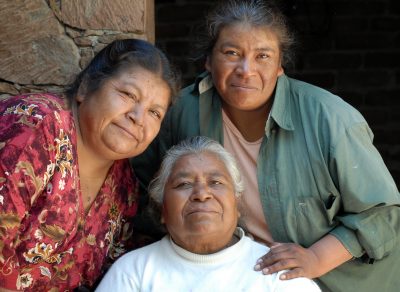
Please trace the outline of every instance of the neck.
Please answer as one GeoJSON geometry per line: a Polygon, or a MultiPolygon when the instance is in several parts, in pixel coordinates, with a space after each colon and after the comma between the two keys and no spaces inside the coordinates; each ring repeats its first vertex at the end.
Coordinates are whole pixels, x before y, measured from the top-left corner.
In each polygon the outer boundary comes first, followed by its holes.
{"type": "Polygon", "coordinates": [[[245,139],[249,142],[253,142],[258,140],[264,136],[265,130],[265,125],[272,106],[272,100],[261,107],[257,109],[249,111],[238,110],[229,106],[225,102],[222,106],[226,114],[229,118],[245,139]]]}
{"type": "Polygon", "coordinates": [[[91,149],[85,146],[84,140],[81,134],[78,115],[77,112],[77,105],[75,101],[72,105],[72,110],[74,118],[77,135],[77,151],[79,171],[80,187],[82,202],[85,213],[87,213],[90,207],[96,198],[106,178],[108,172],[114,161],[107,160],[99,156],[91,149]]]}
{"type": "Polygon", "coordinates": [[[105,178],[108,171],[113,164],[114,161],[108,160],[102,158],[97,155],[92,151],[85,146],[80,133],[77,136],[77,151],[78,155],[79,169],[80,177],[91,178],[105,178]]]}
{"type": "Polygon", "coordinates": [[[237,243],[241,239],[237,235],[233,234],[230,239],[226,242],[221,242],[219,237],[216,241],[202,238],[192,238],[192,240],[188,240],[183,244],[177,242],[171,237],[174,242],[179,246],[192,253],[206,255],[215,253],[225,249],[237,243]]]}
{"type": "Polygon", "coordinates": [[[77,135],[77,150],[80,176],[89,177],[93,177],[104,176],[112,165],[114,161],[107,160],[99,156],[92,150],[87,148],[84,142],[80,129],[78,110],[78,106],[75,100],[72,103],[72,111],[76,129],[77,135]]]}

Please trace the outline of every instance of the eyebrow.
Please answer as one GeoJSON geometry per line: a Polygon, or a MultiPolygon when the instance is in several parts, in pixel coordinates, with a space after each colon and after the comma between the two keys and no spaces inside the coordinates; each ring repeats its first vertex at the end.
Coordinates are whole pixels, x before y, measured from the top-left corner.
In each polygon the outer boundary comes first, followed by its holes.
{"type": "Polygon", "coordinates": [[[158,104],[154,104],[154,108],[157,109],[161,110],[166,112],[168,108],[168,106],[166,107],[162,105],[158,104]]]}
{"type": "MultiPolygon", "coordinates": [[[[191,177],[193,173],[184,171],[179,171],[179,172],[170,176],[170,179],[175,179],[191,177]]],[[[206,173],[207,176],[216,177],[228,178],[230,177],[225,175],[220,171],[215,170],[206,173]]]]}
{"type": "Polygon", "coordinates": [[[136,90],[141,96],[142,94],[142,93],[139,87],[135,86],[135,83],[134,82],[130,82],[125,80],[121,80],[121,83],[122,87],[126,89],[127,88],[132,88],[136,90]]]}
{"type": "MultiPolygon", "coordinates": [[[[266,51],[275,52],[276,50],[271,47],[267,46],[268,47],[262,47],[254,49],[257,51],[266,51]]],[[[222,43],[221,46],[222,48],[226,47],[230,47],[239,48],[239,46],[231,43],[229,42],[224,42],[226,43],[222,43]]]]}
{"type": "MultiPolygon", "coordinates": [[[[122,88],[126,88],[126,87],[135,89],[139,94],[141,96],[143,96],[142,92],[139,87],[136,86],[134,82],[124,81],[122,81],[121,84],[122,84],[122,88]]],[[[168,103],[166,107],[160,104],[154,104],[154,107],[152,108],[159,109],[165,111],[167,111],[169,103],[168,103]]]]}

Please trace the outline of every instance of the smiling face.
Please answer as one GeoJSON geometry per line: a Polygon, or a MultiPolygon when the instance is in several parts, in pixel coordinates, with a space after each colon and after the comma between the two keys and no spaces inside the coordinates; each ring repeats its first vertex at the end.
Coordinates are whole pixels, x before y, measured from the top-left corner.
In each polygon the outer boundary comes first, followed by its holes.
{"type": "Polygon", "coordinates": [[[155,137],[159,131],[161,124],[170,102],[170,91],[166,82],[156,75],[140,67],[136,67],[127,71],[123,71],[114,77],[105,81],[99,90],[88,96],[78,94],[76,98],[79,104],[78,111],[81,140],[84,147],[103,159],[114,160],[126,158],[138,155],[143,152],[155,137]]]}
{"type": "Polygon", "coordinates": [[[187,250],[200,254],[212,253],[222,249],[231,241],[237,222],[239,214],[237,208],[237,202],[233,185],[232,180],[224,164],[218,159],[216,155],[209,152],[204,152],[200,154],[190,154],[182,157],[177,161],[165,186],[162,216],[167,229],[175,243],[187,250]]]}
{"type": "Polygon", "coordinates": [[[221,30],[211,53],[206,62],[206,69],[211,73],[214,84],[216,88],[223,100],[224,109],[228,112],[233,111],[250,111],[257,110],[267,105],[268,102],[273,93],[278,77],[284,73],[281,64],[281,57],[278,38],[272,31],[265,27],[255,27],[248,24],[237,23],[225,27],[221,30]]]}

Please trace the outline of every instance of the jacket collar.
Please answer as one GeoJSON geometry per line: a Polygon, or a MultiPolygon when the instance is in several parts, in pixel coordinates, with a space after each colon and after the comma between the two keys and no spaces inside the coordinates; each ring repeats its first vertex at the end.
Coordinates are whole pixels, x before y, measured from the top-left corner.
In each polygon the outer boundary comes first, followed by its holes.
{"type": "MultiPolygon", "coordinates": [[[[200,97],[199,101],[200,111],[200,134],[211,137],[223,143],[222,126],[221,102],[219,96],[213,88],[213,84],[211,76],[208,72],[204,72],[197,77],[194,85],[193,92],[200,97]]],[[[285,130],[293,131],[294,127],[291,115],[292,102],[290,96],[290,85],[289,78],[285,75],[283,75],[278,78],[275,93],[273,105],[265,127],[265,132],[268,137],[271,131],[276,125],[285,130]]]]}
{"type": "Polygon", "coordinates": [[[209,137],[223,144],[222,114],[221,107],[221,101],[213,86],[211,75],[206,72],[199,76],[196,80],[195,87],[195,91],[199,96],[199,115],[200,135],[209,137]]]}
{"type": "MultiPolygon", "coordinates": [[[[289,78],[283,74],[278,78],[276,87],[275,92],[274,100],[270,115],[275,123],[281,128],[289,131],[293,131],[294,127],[291,114],[292,110],[291,109],[293,105],[292,104],[290,90],[290,85],[289,78]]],[[[266,133],[268,134],[271,129],[272,129],[273,125],[268,125],[268,121],[270,124],[271,122],[269,118],[266,125],[266,133]]]]}
{"type": "Polygon", "coordinates": [[[210,74],[207,71],[202,73],[195,79],[193,90],[192,93],[198,95],[196,94],[200,95],[212,87],[213,87],[213,84],[212,79],[210,74]]]}

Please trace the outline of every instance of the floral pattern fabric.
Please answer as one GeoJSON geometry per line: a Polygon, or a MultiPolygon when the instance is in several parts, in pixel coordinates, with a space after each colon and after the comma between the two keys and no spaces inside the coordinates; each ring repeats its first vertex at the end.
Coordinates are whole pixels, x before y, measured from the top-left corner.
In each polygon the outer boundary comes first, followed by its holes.
{"type": "Polygon", "coordinates": [[[112,261],[130,248],[132,229],[131,218],[136,214],[137,206],[138,185],[130,168],[128,160],[120,160],[115,162],[90,209],[85,213],[80,191],[79,171],[76,146],[76,130],[71,112],[63,108],[64,100],[51,94],[33,94],[13,97],[0,101],[0,288],[34,291],[68,291],[80,285],[92,285],[101,274],[105,264],[112,261]]]}

